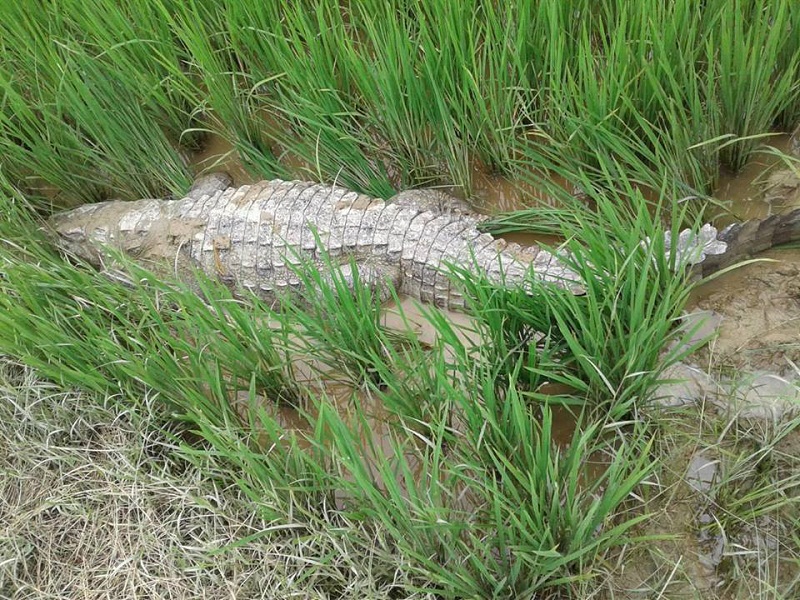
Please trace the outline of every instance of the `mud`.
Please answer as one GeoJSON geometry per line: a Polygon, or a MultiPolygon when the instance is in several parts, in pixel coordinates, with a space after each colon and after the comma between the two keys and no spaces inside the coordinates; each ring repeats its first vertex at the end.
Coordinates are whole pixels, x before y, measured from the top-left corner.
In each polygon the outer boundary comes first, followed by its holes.
{"type": "Polygon", "coordinates": [[[701,354],[701,363],[724,370],[767,370],[785,376],[794,372],[793,363],[800,365],[800,249],[787,250],[773,249],[758,257],[772,262],[761,261],[742,267],[700,286],[693,295],[692,304],[696,308],[715,311],[723,316],[718,336],[701,354]]]}
{"type": "MultiPolygon", "coordinates": [[[[717,372],[769,371],[781,375],[796,375],[792,362],[800,365],[800,255],[800,249],[772,249],[755,257],[759,262],[740,267],[700,285],[694,292],[689,304],[689,310],[710,310],[724,317],[716,340],[699,354],[699,364],[717,372]]],[[[713,197],[727,208],[724,214],[719,214],[714,223],[720,227],[735,221],[764,218],[800,207],[800,165],[795,163],[787,169],[787,162],[772,150],[790,154],[793,142],[790,135],[777,135],[766,140],[764,151],[756,152],[742,171],[734,175],[723,171],[713,197]]]]}
{"type": "MultiPolygon", "coordinates": [[[[784,374],[792,369],[792,363],[800,364],[800,250],[771,250],[766,256],[779,262],[758,263],[734,271],[700,286],[693,295],[690,308],[711,310],[722,315],[723,320],[717,340],[699,354],[699,361],[711,370],[732,372],[758,370],[784,374]]],[[[780,158],[761,151],[738,174],[722,173],[714,197],[724,208],[714,220],[720,226],[735,221],[768,216],[800,205],[800,179],[790,172],[780,171],[780,158]]],[[[387,463],[392,467],[400,462],[392,442],[396,437],[397,419],[374,396],[337,381],[334,373],[327,377],[315,373],[315,384],[351,430],[360,434],[367,469],[375,482],[380,482],[379,465],[387,463]],[[359,413],[365,415],[365,421],[357,421],[359,413]]],[[[470,197],[475,210],[490,213],[514,210],[534,206],[555,207],[555,200],[544,189],[492,173],[477,161],[472,164],[470,197]]],[[[252,183],[257,179],[246,172],[234,148],[222,138],[210,136],[207,145],[191,161],[197,170],[226,170],[234,177],[234,186],[252,183]]],[[[313,407],[295,407],[265,402],[264,408],[301,448],[311,450],[313,407]]],[[[386,306],[383,315],[384,326],[406,332],[409,325],[423,344],[434,345],[435,329],[413,301],[402,299],[403,321],[396,307],[386,306]]],[[[575,431],[575,416],[567,409],[555,408],[553,442],[563,448],[570,444],[575,431]]],[[[463,343],[470,345],[477,343],[469,318],[462,314],[445,312],[446,318],[456,325],[463,343]]],[[[556,246],[562,241],[558,237],[516,233],[503,236],[510,242],[556,246]]],[[[597,455],[587,466],[587,478],[592,481],[602,473],[607,461],[597,455]]],[[[284,153],[281,160],[298,178],[308,165],[284,153]]],[[[420,448],[408,447],[403,457],[418,476],[420,448]]],[[[769,140],[770,145],[782,151],[789,150],[790,136],[778,136],[769,140]]],[[[567,192],[573,191],[569,181],[553,179],[553,185],[567,192]]],[[[701,579],[710,575],[701,565],[694,578],[701,579]]],[[[452,188],[445,190],[458,197],[464,197],[464,190],[452,188]]],[[[687,543],[700,547],[701,541],[692,537],[687,543]]],[[[311,370],[302,369],[309,384],[311,370]]],[[[248,395],[240,393],[240,400],[246,403],[248,395]]],[[[553,393],[564,392],[554,388],[553,393]]]]}

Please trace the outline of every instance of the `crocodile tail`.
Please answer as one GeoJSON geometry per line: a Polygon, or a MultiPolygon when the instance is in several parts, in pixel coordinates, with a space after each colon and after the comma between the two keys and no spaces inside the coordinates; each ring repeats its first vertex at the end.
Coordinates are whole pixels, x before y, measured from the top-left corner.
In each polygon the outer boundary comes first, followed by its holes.
{"type": "Polygon", "coordinates": [[[718,271],[773,247],[792,242],[800,241],[800,208],[787,213],[768,217],[762,220],[751,220],[741,223],[734,224],[726,228],[718,235],[718,239],[727,243],[729,248],[723,254],[706,256],[702,262],[694,266],[695,272],[702,278],[707,277],[718,271]]]}

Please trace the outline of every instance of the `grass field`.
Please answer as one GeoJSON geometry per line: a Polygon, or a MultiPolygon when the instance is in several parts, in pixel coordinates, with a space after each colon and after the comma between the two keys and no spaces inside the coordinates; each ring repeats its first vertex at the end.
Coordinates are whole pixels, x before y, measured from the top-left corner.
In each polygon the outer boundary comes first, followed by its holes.
{"type": "Polygon", "coordinates": [[[0,10],[4,59],[0,74],[3,96],[0,129],[6,174],[15,182],[27,177],[32,188],[54,186],[64,193],[64,201],[88,201],[112,194],[127,197],[183,191],[191,175],[181,158],[211,132],[231,142],[248,169],[257,177],[286,176],[294,163],[303,179],[338,180],[355,189],[387,197],[395,187],[453,183],[469,197],[476,172],[500,173],[514,179],[543,179],[585,171],[600,181],[606,169],[659,190],[663,186],[701,196],[711,191],[721,163],[736,170],[771,131],[791,129],[800,119],[798,8],[792,1],[628,2],[624,0],[496,3],[476,1],[300,2],[289,8],[275,3],[155,0],[44,2],[42,10],[30,11],[27,2],[7,3],[0,10]]]}
{"type": "Polygon", "coordinates": [[[494,2],[431,0],[285,3],[203,0],[53,1],[0,3],[0,357],[0,523],[0,597],[219,597],[410,598],[794,598],[800,590],[795,421],[756,428],[700,408],[664,414],[649,410],[652,391],[664,369],[688,352],[677,324],[692,287],[663,248],[664,232],[698,223],[721,169],[739,170],[763,142],[800,124],[800,6],[789,0],[494,2]],[[182,194],[197,173],[195,157],[211,139],[225,139],[251,177],[293,177],[338,183],[385,198],[408,187],[446,186],[483,205],[477,181],[491,176],[544,190],[559,200],[558,208],[497,216],[494,229],[536,231],[564,238],[588,291],[582,298],[542,284],[526,294],[467,277],[469,325],[458,326],[435,308],[421,309],[434,342],[386,326],[379,301],[367,288],[348,293],[344,281],[300,267],[316,294],[281,308],[240,300],[214,281],[201,281],[203,297],[127,262],[128,287],[63,260],[41,228],[42,218],[56,208],[105,199],[182,194]],[[698,497],[686,486],[686,464],[701,450],[720,464],[719,478],[698,497]],[[712,578],[700,566],[696,539],[725,546],[712,578]],[[715,515],[700,527],[691,515],[715,515]],[[589,202],[570,200],[575,187],[589,202]]]}

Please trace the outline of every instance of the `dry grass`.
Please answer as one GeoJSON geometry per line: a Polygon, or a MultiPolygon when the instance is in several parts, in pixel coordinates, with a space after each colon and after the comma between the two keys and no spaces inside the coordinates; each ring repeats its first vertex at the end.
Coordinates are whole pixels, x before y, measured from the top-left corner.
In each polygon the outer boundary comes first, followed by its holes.
{"type": "MultiPolygon", "coordinates": [[[[36,378],[33,372],[1,363],[0,374],[0,598],[188,598],[397,598],[397,589],[412,587],[403,574],[403,560],[380,546],[381,535],[360,531],[356,524],[338,523],[357,540],[370,540],[372,545],[355,548],[350,541],[337,536],[334,528],[315,527],[309,523],[289,523],[287,535],[263,535],[274,527],[236,486],[224,488],[211,481],[206,471],[180,461],[162,421],[153,412],[141,419],[133,412],[74,393],[66,392],[36,378]]],[[[422,592],[411,597],[430,597],[422,592]]]]}

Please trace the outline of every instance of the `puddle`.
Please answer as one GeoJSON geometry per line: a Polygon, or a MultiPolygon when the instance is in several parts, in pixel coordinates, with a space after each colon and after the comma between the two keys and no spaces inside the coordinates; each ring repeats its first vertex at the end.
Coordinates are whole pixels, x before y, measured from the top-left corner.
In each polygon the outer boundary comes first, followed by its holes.
{"type": "MultiPolygon", "coordinates": [[[[491,214],[501,212],[506,212],[533,207],[557,207],[557,200],[544,190],[526,181],[509,179],[505,176],[491,173],[478,161],[474,161],[471,170],[471,181],[473,197],[472,202],[477,210],[491,214]]],[[[551,180],[552,184],[571,194],[573,193],[573,184],[562,177],[553,176],[551,180]]],[[[449,190],[455,195],[459,195],[457,190],[449,190]]]]}
{"type": "MultiPolygon", "coordinates": [[[[358,388],[325,375],[323,366],[319,364],[310,365],[304,357],[296,356],[291,359],[294,377],[324,397],[352,432],[357,432],[363,452],[360,456],[364,461],[368,474],[381,490],[385,490],[384,476],[380,471],[380,465],[385,463],[396,476],[395,484],[406,495],[406,484],[400,467],[404,464],[409,466],[411,475],[417,481],[423,476],[421,458],[425,449],[424,442],[404,433],[396,416],[382,404],[380,399],[362,387],[358,388]],[[392,440],[399,437],[407,448],[403,456],[397,456],[392,440]]],[[[453,325],[459,339],[466,347],[474,347],[479,341],[472,319],[465,314],[424,306],[409,298],[402,297],[399,306],[387,306],[383,313],[383,324],[393,330],[407,332],[406,323],[423,344],[433,346],[437,341],[437,331],[422,310],[434,310],[444,315],[453,325]]],[[[309,440],[315,437],[312,424],[316,419],[316,407],[310,402],[299,408],[286,403],[277,403],[257,394],[255,400],[286,434],[285,442],[294,439],[301,450],[311,451],[313,446],[309,440]]],[[[552,405],[551,409],[553,417],[551,442],[563,451],[571,445],[576,426],[576,414],[567,407],[552,405]]],[[[581,481],[587,485],[599,478],[608,467],[609,460],[602,452],[594,452],[586,462],[581,481]]],[[[245,420],[250,399],[247,391],[239,391],[233,399],[239,413],[245,420]]],[[[468,511],[475,508],[465,494],[450,490],[455,501],[451,508],[468,511]]],[[[572,391],[558,384],[546,384],[537,389],[538,393],[558,395],[572,391]]],[[[277,441],[262,432],[258,438],[261,446],[267,449],[277,441]]],[[[348,499],[342,494],[336,493],[337,506],[343,506],[348,499]]],[[[451,427],[459,429],[457,413],[451,414],[451,427]]]]}
{"type": "Polygon", "coordinates": [[[188,164],[199,171],[226,171],[233,178],[233,186],[249,185],[257,182],[262,178],[250,175],[244,167],[236,149],[229,141],[219,135],[209,134],[201,149],[192,155],[188,164]]]}
{"type": "MultiPolygon", "coordinates": [[[[734,173],[722,168],[713,197],[724,204],[727,208],[718,212],[715,221],[721,227],[737,221],[743,221],[751,219],[761,219],[791,207],[781,205],[779,201],[764,194],[763,189],[767,182],[769,169],[786,167],[777,156],[757,151],[740,172],[734,173]]],[[[791,146],[791,135],[781,134],[766,139],[764,144],[785,153],[789,153],[791,146]]]]}
{"type": "Polygon", "coordinates": [[[425,316],[423,310],[435,310],[444,315],[448,321],[454,326],[458,339],[467,347],[474,347],[480,340],[474,331],[475,327],[474,320],[465,314],[443,309],[434,309],[429,306],[422,307],[419,303],[408,297],[401,297],[399,307],[389,305],[385,307],[383,318],[383,324],[388,327],[397,331],[406,331],[402,316],[404,316],[411,329],[424,344],[431,346],[436,342],[436,329],[425,316]]]}

